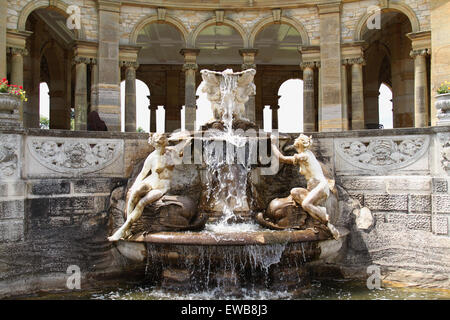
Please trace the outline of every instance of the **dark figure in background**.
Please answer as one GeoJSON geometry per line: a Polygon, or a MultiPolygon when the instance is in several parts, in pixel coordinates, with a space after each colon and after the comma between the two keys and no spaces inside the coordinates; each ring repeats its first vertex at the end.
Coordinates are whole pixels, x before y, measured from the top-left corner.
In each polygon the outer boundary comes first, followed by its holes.
{"type": "Polygon", "coordinates": [[[106,131],[108,130],[106,125],[104,121],[102,120],[101,119],[97,111],[92,111],[88,114],[87,129],[89,131],[106,131]]]}

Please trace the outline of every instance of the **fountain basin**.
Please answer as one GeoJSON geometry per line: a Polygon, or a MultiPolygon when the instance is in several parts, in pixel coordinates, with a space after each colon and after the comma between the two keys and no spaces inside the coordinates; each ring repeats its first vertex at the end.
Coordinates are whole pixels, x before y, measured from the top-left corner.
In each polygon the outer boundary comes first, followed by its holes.
{"type": "Polygon", "coordinates": [[[148,234],[142,233],[134,235],[131,239],[118,241],[116,245],[121,254],[131,260],[146,263],[146,273],[152,278],[152,282],[170,290],[181,291],[193,291],[219,287],[223,291],[233,292],[242,287],[252,287],[284,289],[289,288],[306,288],[310,282],[308,263],[320,261],[328,262],[335,257],[342,251],[348,231],[344,229],[339,230],[342,237],[336,240],[330,238],[328,233],[321,229],[293,230],[276,231],[266,230],[246,232],[237,232],[221,233],[205,231],[197,232],[161,232],[148,234]]]}
{"type": "Polygon", "coordinates": [[[260,245],[281,244],[305,242],[320,241],[329,239],[329,234],[319,228],[317,231],[311,230],[297,230],[275,231],[266,230],[243,233],[239,232],[222,233],[202,232],[161,232],[148,234],[142,233],[135,235],[127,241],[158,244],[191,245],[214,246],[239,245],[260,245]]]}
{"type": "Polygon", "coordinates": [[[147,254],[146,244],[153,245],[195,246],[236,246],[259,245],[291,244],[294,243],[316,243],[321,250],[319,258],[327,258],[338,252],[341,248],[349,231],[344,228],[338,228],[341,236],[338,240],[330,239],[329,234],[319,228],[317,231],[311,229],[303,230],[292,230],[278,231],[266,230],[249,232],[245,233],[239,232],[220,233],[204,232],[160,232],[147,234],[143,232],[132,236],[130,239],[117,241],[116,245],[117,249],[126,257],[134,261],[145,261],[147,254]]]}

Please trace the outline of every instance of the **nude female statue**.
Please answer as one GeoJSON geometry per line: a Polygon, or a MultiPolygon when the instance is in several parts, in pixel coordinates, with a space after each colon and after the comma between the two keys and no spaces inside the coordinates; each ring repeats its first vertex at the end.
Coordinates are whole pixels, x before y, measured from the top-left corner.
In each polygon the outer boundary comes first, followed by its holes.
{"type": "Polygon", "coordinates": [[[169,189],[173,170],[176,164],[181,163],[181,159],[183,155],[183,149],[193,138],[188,138],[185,142],[173,147],[168,147],[168,140],[166,136],[162,134],[154,134],[149,138],[149,142],[155,149],[146,159],[141,171],[127,194],[126,201],[126,210],[127,220],[112,236],[108,237],[108,241],[116,241],[127,236],[128,231],[132,224],[140,218],[145,207],[146,206],[160,199],[169,189]]]}
{"type": "Polygon", "coordinates": [[[271,137],[273,154],[278,158],[280,162],[287,163],[293,165],[299,166],[299,173],[303,175],[307,181],[307,189],[301,188],[293,188],[290,193],[294,201],[300,205],[313,218],[327,225],[333,236],[337,239],[339,236],[338,230],[330,223],[326,208],[320,205],[328,199],[330,192],[334,187],[334,181],[326,178],[321,165],[314,155],[310,150],[312,143],[312,138],[302,134],[294,141],[294,146],[298,153],[293,156],[283,156],[276,146],[276,138],[273,136],[271,137]]]}

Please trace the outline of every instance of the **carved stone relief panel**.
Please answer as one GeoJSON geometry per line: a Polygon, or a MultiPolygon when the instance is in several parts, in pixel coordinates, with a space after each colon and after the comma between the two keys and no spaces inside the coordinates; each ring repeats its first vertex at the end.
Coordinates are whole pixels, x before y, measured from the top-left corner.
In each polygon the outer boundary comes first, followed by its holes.
{"type": "Polygon", "coordinates": [[[2,134],[0,137],[0,180],[18,179],[20,176],[20,164],[21,136],[17,135],[6,135],[2,134]]]}
{"type": "Polygon", "coordinates": [[[335,148],[336,152],[345,163],[351,167],[355,167],[361,169],[372,172],[383,173],[387,173],[410,166],[423,157],[429,149],[430,139],[428,136],[399,136],[397,137],[362,137],[346,139],[339,139],[335,140],[335,148]]]}
{"type": "Polygon", "coordinates": [[[66,176],[76,176],[80,174],[84,174],[101,172],[122,174],[123,168],[123,140],[97,139],[70,138],[50,137],[29,137],[27,141],[27,150],[30,155],[27,160],[28,169],[28,173],[32,175],[40,175],[46,172],[51,172],[60,173],[66,176]]]}
{"type": "Polygon", "coordinates": [[[448,175],[449,173],[450,175],[450,133],[442,133],[444,134],[439,134],[440,150],[441,148],[440,155],[440,163],[442,167],[442,169],[446,171],[448,175]]]}

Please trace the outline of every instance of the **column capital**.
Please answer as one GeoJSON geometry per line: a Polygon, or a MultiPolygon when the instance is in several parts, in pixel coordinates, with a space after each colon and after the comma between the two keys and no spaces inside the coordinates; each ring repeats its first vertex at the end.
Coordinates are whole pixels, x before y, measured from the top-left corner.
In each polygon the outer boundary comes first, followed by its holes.
{"type": "Polygon", "coordinates": [[[346,62],[345,64],[354,65],[366,65],[366,62],[364,58],[362,57],[355,57],[353,58],[343,59],[343,61],[342,63],[344,64],[344,60],[346,60],[346,62]]]}
{"type": "Polygon", "coordinates": [[[415,58],[419,56],[425,56],[429,55],[429,49],[418,49],[416,50],[411,50],[410,55],[413,58],[415,58]]]}
{"type": "Polygon", "coordinates": [[[29,53],[27,49],[26,48],[12,47],[8,47],[9,49],[9,53],[12,55],[18,55],[27,56],[29,53]]]}
{"type": "Polygon", "coordinates": [[[72,64],[89,64],[91,62],[91,58],[82,56],[74,56],[72,60],[72,64]]]}
{"type": "Polygon", "coordinates": [[[140,64],[136,61],[120,61],[120,67],[126,67],[127,69],[129,68],[138,69],[139,65],[140,64]]]}
{"type": "Polygon", "coordinates": [[[194,70],[194,71],[198,70],[198,65],[195,63],[185,63],[184,65],[183,63],[182,71],[194,70]]]}
{"type": "Polygon", "coordinates": [[[310,68],[308,69],[313,69],[317,67],[317,61],[305,61],[301,63],[300,66],[301,69],[304,70],[310,68]]]}

